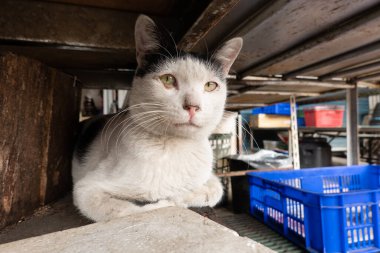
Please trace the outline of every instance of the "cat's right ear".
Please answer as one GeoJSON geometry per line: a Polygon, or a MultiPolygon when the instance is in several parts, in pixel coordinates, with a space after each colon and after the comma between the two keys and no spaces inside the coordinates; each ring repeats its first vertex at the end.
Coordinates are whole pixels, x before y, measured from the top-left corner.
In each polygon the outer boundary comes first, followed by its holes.
{"type": "Polygon", "coordinates": [[[135,37],[136,57],[137,63],[140,68],[144,66],[145,56],[150,53],[158,49],[159,49],[159,40],[157,32],[157,28],[156,25],[152,19],[145,15],[140,15],[137,19],[135,26],[135,37]]]}

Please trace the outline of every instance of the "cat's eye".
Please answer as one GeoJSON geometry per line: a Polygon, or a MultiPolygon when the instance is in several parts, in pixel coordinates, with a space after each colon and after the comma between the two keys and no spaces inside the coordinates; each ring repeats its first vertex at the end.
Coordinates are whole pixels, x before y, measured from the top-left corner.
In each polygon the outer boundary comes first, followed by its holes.
{"type": "Polygon", "coordinates": [[[208,92],[214,91],[218,86],[219,85],[215,82],[209,81],[211,82],[207,82],[204,87],[204,90],[208,92]]]}
{"type": "Polygon", "coordinates": [[[164,74],[159,77],[160,81],[164,84],[165,88],[169,89],[173,88],[177,86],[176,80],[174,76],[170,74],[164,74]]]}

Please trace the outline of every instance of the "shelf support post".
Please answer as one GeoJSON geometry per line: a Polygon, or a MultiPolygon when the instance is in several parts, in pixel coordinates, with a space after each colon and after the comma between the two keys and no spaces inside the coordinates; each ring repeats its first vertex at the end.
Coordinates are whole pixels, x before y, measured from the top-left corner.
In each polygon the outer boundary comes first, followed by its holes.
{"type": "Polygon", "coordinates": [[[295,95],[291,95],[290,98],[291,119],[291,141],[293,166],[295,170],[301,169],[300,168],[300,161],[299,150],[298,131],[297,115],[296,100],[295,95]]]}
{"type": "Polygon", "coordinates": [[[238,125],[238,154],[243,154],[244,151],[243,146],[243,124],[242,115],[239,114],[237,119],[238,125]]]}
{"type": "Polygon", "coordinates": [[[355,84],[355,88],[346,90],[346,131],[347,141],[347,166],[357,165],[359,162],[359,153],[358,130],[358,92],[356,82],[355,84]]]}

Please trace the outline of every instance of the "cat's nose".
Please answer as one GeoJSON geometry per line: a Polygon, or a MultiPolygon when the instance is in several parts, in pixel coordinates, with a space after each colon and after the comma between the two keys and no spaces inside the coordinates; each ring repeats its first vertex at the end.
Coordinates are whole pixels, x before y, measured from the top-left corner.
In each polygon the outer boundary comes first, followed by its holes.
{"type": "Polygon", "coordinates": [[[193,118],[197,111],[198,112],[200,109],[201,108],[197,105],[191,105],[185,104],[184,106],[183,104],[183,109],[187,111],[188,111],[188,112],[191,120],[193,118]]]}

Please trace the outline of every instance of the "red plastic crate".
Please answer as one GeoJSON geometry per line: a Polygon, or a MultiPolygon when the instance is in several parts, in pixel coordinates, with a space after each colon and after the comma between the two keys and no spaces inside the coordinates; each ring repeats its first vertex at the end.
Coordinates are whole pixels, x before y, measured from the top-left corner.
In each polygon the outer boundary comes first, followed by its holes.
{"type": "Polygon", "coordinates": [[[344,106],[314,106],[316,107],[309,108],[305,108],[304,111],[305,121],[305,125],[311,127],[342,127],[343,123],[344,110],[344,106]]]}

